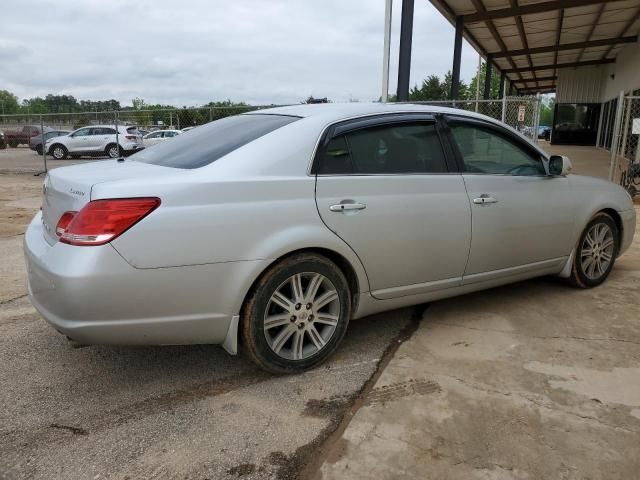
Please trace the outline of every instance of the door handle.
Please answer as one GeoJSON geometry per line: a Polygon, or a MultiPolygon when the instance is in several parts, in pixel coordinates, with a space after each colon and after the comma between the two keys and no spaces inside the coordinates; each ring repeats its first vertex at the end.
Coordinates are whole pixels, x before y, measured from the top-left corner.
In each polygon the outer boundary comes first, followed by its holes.
{"type": "Polygon", "coordinates": [[[351,210],[362,210],[366,208],[366,204],[356,203],[341,203],[339,204],[331,205],[329,208],[330,211],[335,212],[339,212],[351,210]]]}
{"type": "Polygon", "coordinates": [[[497,203],[499,201],[493,197],[487,194],[483,194],[479,197],[473,199],[473,203],[476,204],[480,204],[480,205],[497,203]]]}

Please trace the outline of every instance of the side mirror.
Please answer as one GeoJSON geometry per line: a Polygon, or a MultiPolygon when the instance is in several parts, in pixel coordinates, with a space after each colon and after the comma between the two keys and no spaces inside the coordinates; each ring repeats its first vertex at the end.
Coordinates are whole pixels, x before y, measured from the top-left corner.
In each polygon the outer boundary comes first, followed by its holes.
{"type": "Polygon", "coordinates": [[[549,159],[549,174],[555,176],[565,176],[572,172],[572,166],[571,162],[567,156],[556,155],[552,155],[549,159]]]}

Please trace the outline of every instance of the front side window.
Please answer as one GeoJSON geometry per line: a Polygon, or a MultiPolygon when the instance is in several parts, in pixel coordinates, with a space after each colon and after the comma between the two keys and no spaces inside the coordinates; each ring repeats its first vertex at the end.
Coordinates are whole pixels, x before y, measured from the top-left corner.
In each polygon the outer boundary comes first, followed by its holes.
{"type": "Polygon", "coordinates": [[[170,142],[162,142],[150,149],[145,149],[133,155],[131,159],[140,162],[176,168],[191,169],[205,166],[217,160],[231,152],[273,131],[291,123],[299,119],[299,117],[283,115],[267,114],[244,114],[228,117],[208,123],[190,131],[188,135],[179,135],[170,142]]]}
{"type": "Polygon", "coordinates": [[[333,138],[328,144],[320,161],[318,174],[403,174],[420,173],[443,173],[447,171],[445,159],[435,125],[432,121],[379,126],[356,130],[333,138]]]}
{"type": "Polygon", "coordinates": [[[450,130],[460,152],[464,165],[464,171],[471,173],[511,175],[528,175],[533,176],[544,175],[545,171],[541,159],[534,156],[524,149],[490,129],[473,125],[452,125],[450,130]]]}
{"type": "Polygon", "coordinates": [[[82,128],[78,130],[72,135],[75,137],[79,137],[86,136],[90,135],[91,129],[89,128],[82,128]]]}

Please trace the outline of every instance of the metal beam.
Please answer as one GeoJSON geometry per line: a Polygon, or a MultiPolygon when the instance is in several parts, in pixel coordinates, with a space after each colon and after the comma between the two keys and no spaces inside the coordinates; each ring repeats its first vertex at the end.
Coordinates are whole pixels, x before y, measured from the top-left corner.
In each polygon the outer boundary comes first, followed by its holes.
{"type": "MultiPolygon", "coordinates": [[[[526,34],[521,16],[516,16],[515,18],[517,27],[521,41],[523,50],[528,50],[529,46],[526,34]]],[[[510,4],[512,8],[517,8],[519,5],[517,0],[510,0],[510,4]]],[[[529,66],[533,66],[533,61],[531,55],[527,54],[527,58],[529,66]]],[[[534,79],[536,78],[536,74],[532,72],[534,79]]],[[[514,64],[511,66],[515,68],[514,64]]]]}
{"type": "Polygon", "coordinates": [[[527,15],[569,8],[605,3],[609,0],[556,0],[540,3],[530,4],[513,7],[491,10],[464,15],[464,22],[468,24],[473,23],[522,15],[527,15]]]}
{"type": "Polygon", "coordinates": [[[527,83],[549,81],[556,80],[558,76],[549,76],[547,77],[538,77],[534,80],[535,79],[532,79],[514,80],[513,83],[527,83]]]}
{"type": "MultiPolygon", "coordinates": [[[[559,11],[557,26],[556,35],[556,39],[555,44],[559,46],[561,38],[565,10],[563,9],[559,11]]],[[[553,64],[558,64],[558,51],[555,51],[553,64]]],[[[557,72],[555,68],[552,75],[556,75],[557,72]]]]}
{"type": "Polygon", "coordinates": [[[599,60],[587,61],[582,62],[564,63],[558,63],[547,65],[542,65],[534,66],[533,68],[529,67],[524,67],[512,69],[506,69],[504,73],[511,73],[528,72],[534,70],[547,70],[565,68],[572,68],[584,66],[607,64],[615,63],[615,59],[603,59],[599,60]]]}
{"type": "Polygon", "coordinates": [[[504,72],[501,72],[500,79],[499,91],[498,96],[499,99],[502,99],[504,96],[505,85],[506,75],[504,72]]]}
{"type": "MultiPolygon", "coordinates": [[[[636,12],[629,20],[624,26],[620,33],[620,36],[623,36],[627,31],[640,17],[640,7],[636,12]]],[[[613,49],[615,47],[611,46],[604,54],[601,59],[606,59],[606,58],[613,49]]]]}
{"type": "Polygon", "coordinates": [[[486,100],[491,98],[491,88],[492,68],[492,64],[493,60],[491,55],[488,55],[486,61],[485,75],[484,92],[484,99],[486,100]]]}
{"type": "Polygon", "coordinates": [[[633,43],[638,42],[638,36],[627,36],[625,37],[620,37],[603,39],[572,43],[568,44],[552,45],[548,46],[499,52],[491,53],[496,58],[501,58],[509,56],[517,56],[553,52],[587,48],[611,45],[633,43]]]}
{"type": "Polygon", "coordinates": [[[464,30],[464,23],[462,18],[460,15],[456,20],[453,61],[452,74],[452,82],[451,86],[450,99],[454,100],[458,99],[459,92],[460,78],[461,53],[462,47],[462,42],[464,30]]]}
{"type": "Polygon", "coordinates": [[[410,76],[411,52],[412,44],[412,36],[414,9],[414,0],[402,0],[400,41],[399,48],[399,68],[398,73],[397,96],[397,101],[407,101],[408,99],[410,76]]]}
{"type": "MultiPolygon", "coordinates": [[[[590,41],[592,36],[602,17],[602,14],[607,4],[603,3],[598,10],[597,16],[594,22],[591,24],[589,32],[586,38],[587,41],[590,41]]],[[[578,56],[576,61],[581,61],[585,50],[583,47],[578,56]]],[[[558,43],[560,42],[555,42],[558,43]]]]}
{"type": "MultiPolygon", "coordinates": [[[[492,20],[488,20],[486,24],[492,36],[498,45],[499,45],[500,51],[506,51],[507,49],[506,45],[492,20]]],[[[484,4],[482,0],[471,0],[478,13],[479,12],[487,12],[486,6],[484,4]]],[[[513,59],[509,56],[507,56],[507,59],[512,68],[516,68],[516,65],[513,59]]],[[[489,54],[487,52],[487,59],[489,54]]],[[[519,73],[518,75],[520,78],[521,76],[519,73]]]]}

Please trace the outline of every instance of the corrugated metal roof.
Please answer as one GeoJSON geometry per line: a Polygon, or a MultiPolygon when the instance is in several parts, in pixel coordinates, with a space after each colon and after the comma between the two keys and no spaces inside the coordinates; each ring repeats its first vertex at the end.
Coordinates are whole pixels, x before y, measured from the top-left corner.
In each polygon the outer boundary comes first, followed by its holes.
{"type": "Polygon", "coordinates": [[[499,55],[492,62],[520,89],[529,88],[531,92],[555,89],[558,70],[563,64],[602,63],[612,62],[625,44],[637,39],[640,29],[640,0],[430,0],[433,5],[455,26],[456,17],[461,16],[465,19],[464,37],[485,57],[489,54],[499,55]],[[548,51],[538,52],[534,50],[546,47],[548,51]],[[586,42],[572,48],[565,47],[586,42]],[[531,49],[535,52],[522,52],[531,49]]]}

